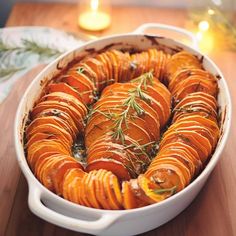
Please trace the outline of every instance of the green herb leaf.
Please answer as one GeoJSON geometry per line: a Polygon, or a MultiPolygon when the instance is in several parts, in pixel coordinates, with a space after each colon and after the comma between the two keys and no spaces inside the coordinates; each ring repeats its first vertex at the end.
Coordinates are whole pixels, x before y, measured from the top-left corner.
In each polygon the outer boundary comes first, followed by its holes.
{"type": "Polygon", "coordinates": [[[177,187],[178,186],[173,186],[172,188],[168,188],[156,189],[152,191],[156,194],[162,194],[167,192],[171,193],[169,194],[172,195],[176,193],[177,187]]]}
{"type": "Polygon", "coordinates": [[[6,68],[0,68],[0,82],[6,81],[8,79],[13,75],[19,71],[23,70],[24,69],[26,68],[22,67],[8,67],[6,68]]]}
{"type": "Polygon", "coordinates": [[[149,98],[145,93],[143,90],[143,85],[145,90],[147,89],[147,85],[148,83],[152,83],[153,78],[153,74],[152,71],[150,71],[131,81],[138,83],[137,87],[129,91],[129,98],[125,99],[122,105],[123,107],[127,107],[126,108],[121,114],[120,113],[114,123],[113,132],[113,136],[117,141],[119,138],[124,145],[125,137],[123,133],[122,124],[125,122],[127,128],[128,128],[128,124],[127,120],[132,116],[132,120],[134,118],[133,114],[129,114],[131,109],[132,109],[136,112],[138,116],[145,114],[145,110],[140,106],[137,100],[137,98],[144,100],[149,102],[149,98]]]}
{"type": "Polygon", "coordinates": [[[78,66],[77,71],[79,74],[83,74],[83,73],[85,69],[83,67],[79,67],[78,66]]]}

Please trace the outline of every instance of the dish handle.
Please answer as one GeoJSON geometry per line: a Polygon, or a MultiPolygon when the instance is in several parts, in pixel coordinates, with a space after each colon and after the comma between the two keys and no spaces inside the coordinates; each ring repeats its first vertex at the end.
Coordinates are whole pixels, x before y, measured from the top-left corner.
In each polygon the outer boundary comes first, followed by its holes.
{"type": "Polygon", "coordinates": [[[133,31],[132,33],[138,33],[143,34],[146,30],[151,29],[161,29],[175,32],[179,34],[181,34],[185,36],[190,39],[191,43],[192,43],[192,47],[197,50],[199,49],[198,45],[198,41],[194,34],[189,31],[182,28],[177,27],[175,26],[163,24],[157,23],[145,23],[147,24],[143,24],[133,31]]]}
{"type": "MultiPolygon", "coordinates": [[[[94,234],[98,234],[103,231],[115,222],[120,216],[117,214],[112,214],[101,212],[96,213],[96,217],[97,219],[93,220],[84,220],[64,215],[51,209],[43,204],[42,200],[43,196],[41,191],[36,187],[32,185],[29,185],[29,196],[28,201],[29,207],[34,214],[49,222],[57,225],[62,226],[68,229],[80,232],[84,232],[94,234]]],[[[80,213],[82,216],[83,212],[83,208],[80,213]]],[[[93,219],[94,219],[94,213],[91,214],[91,218],[93,214],[93,219]]]]}

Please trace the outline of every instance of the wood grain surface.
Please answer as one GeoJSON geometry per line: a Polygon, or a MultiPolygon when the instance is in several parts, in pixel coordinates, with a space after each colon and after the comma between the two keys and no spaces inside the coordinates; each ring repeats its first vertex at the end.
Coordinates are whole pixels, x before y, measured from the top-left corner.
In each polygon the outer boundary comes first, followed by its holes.
{"type": "MultiPolygon", "coordinates": [[[[28,187],[25,179],[19,169],[15,156],[13,133],[14,118],[18,103],[26,87],[34,77],[45,66],[38,66],[19,80],[8,97],[0,106],[0,136],[1,140],[0,145],[0,235],[17,236],[46,236],[50,235],[63,236],[84,235],[64,229],[46,222],[31,213],[28,207],[27,202],[28,187]]],[[[235,153],[236,126],[233,118],[230,136],[221,159],[211,175],[207,183],[198,196],[190,206],[173,220],[158,228],[142,235],[149,236],[170,236],[168,235],[183,236],[231,236],[236,235],[236,163],[235,153]]],[[[48,26],[67,31],[72,32],[80,36],[85,33],[78,29],[76,23],[77,9],[76,5],[70,4],[35,4],[19,3],[14,6],[6,26],[24,26],[28,25],[37,26],[48,26]]],[[[170,24],[183,27],[186,21],[186,12],[181,10],[172,9],[168,9],[125,7],[113,8],[112,18],[112,25],[108,30],[94,34],[97,37],[105,35],[129,32],[146,22],[157,22],[170,24]]],[[[234,110],[236,103],[236,72],[235,67],[236,53],[223,51],[210,55],[223,72],[230,88],[234,110]]]]}

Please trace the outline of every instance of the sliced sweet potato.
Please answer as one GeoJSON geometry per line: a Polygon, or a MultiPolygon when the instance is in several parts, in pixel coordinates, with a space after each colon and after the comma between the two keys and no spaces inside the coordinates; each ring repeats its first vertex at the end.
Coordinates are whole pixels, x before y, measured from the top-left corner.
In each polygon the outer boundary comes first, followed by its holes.
{"type": "Polygon", "coordinates": [[[53,116],[58,117],[69,124],[70,125],[70,129],[73,130],[73,133],[78,134],[79,132],[78,128],[76,127],[75,123],[72,118],[69,114],[59,109],[55,109],[51,108],[53,109],[48,109],[44,110],[40,113],[37,114],[34,119],[36,119],[42,117],[53,116]]]}
{"type": "Polygon", "coordinates": [[[38,161],[41,154],[49,152],[48,153],[54,152],[57,153],[71,155],[70,150],[65,149],[65,147],[59,142],[55,140],[42,140],[32,144],[32,145],[28,147],[28,152],[27,159],[32,169],[34,170],[34,167],[37,162],[38,161]]]}
{"type": "Polygon", "coordinates": [[[135,196],[134,195],[131,189],[130,182],[128,181],[123,181],[122,184],[122,191],[123,201],[123,205],[125,209],[132,209],[137,208],[138,205],[137,205],[135,196]]]}
{"type": "Polygon", "coordinates": [[[66,199],[70,201],[72,201],[76,203],[80,203],[78,197],[78,190],[81,189],[81,182],[83,177],[86,173],[80,169],[78,168],[74,168],[67,170],[63,178],[62,185],[62,196],[66,199]]]}
{"type": "Polygon", "coordinates": [[[148,198],[155,202],[159,202],[164,200],[166,199],[175,193],[176,186],[171,187],[173,188],[164,189],[159,186],[153,182],[151,181],[143,175],[139,175],[138,180],[138,184],[148,198]]]}
{"type": "Polygon", "coordinates": [[[102,169],[98,169],[100,170],[97,170],[97,174],[95,180],[95,193],[97,200],[101,206],[101,208],[106,209],[111,209],[111,208],[107,199],[108,199],[107,195],[106,194],[104,183],[104,177],[107,172],[107,170],[102,169]]]}
{"type": "Polygon", "coordinates": [[[172,56],[168,61],[167,65],[166,66],[166,76],[169,77],[169,81],[171,81],[171,75],[172,75],[179,70],[180,70],[183,68],[194,68],[201,69],[202,67],[201,63],[196,56],[193,55],[185,51],[181,51],[173,55],[172,56]]]}
{"type": "Polygon", "coordinates": [[[120,180],[128,180],[131,178],[129,173],[128,168],[126,168],[123,164],[119,162],[114,160],[104,159],[100,159],[89,163],[89,164],[86,168],[87,171],[103,169],[110,171],[116,175],[120,180]]]}
{"type": "Polygon", "coordinates": [[[182,150],[176,149],[170,149],[164,148],[166,149],[162,149],[162,152],[159,152],[158,155],[158,159],[166,160],[166,158],[172,158],[176,159],[182,163],[187,168],[188,168],[191,178],[190,176],[191,180],[192,179],[196,172],[195,163],[194,163],[192,158],[188,158],[190,157],[182,150]]]}
{"type": "Polygon", "coordinates": [[[79,100],[73,96],[69,94],[62,92],[54,92],[43,96],[40,101],[55,101],[67,103],[68,105],[72,106],[79,112],[84,116],[88,115],[87,114],[87,109],[85,105],[79,100]]]}
{"type": "Polygon", "coordinates": [[[64,129],[57,126],[49,123],[50,124],[46,123],[48,124],[43,124],[36,127],[30,132],[26,134],[27,139],[28,139],[35,134],[38,133],[54,134],[55,136],[58,140],[62,140],[66,145],[66,146],[70,147],[72,145],[73,141],[72,137],[69,132],[68,132],[64,129]]]}
{"type": "Polygon", "coordinates": [[[168,164],[172,165],[176,167],[180,170],[181,175],[184,177],[185,181],[185,185],[188,185],[190,182],[192,177],[191,174],[190,170],[181,162],[183,161],[181,161],[175,157],[170,157],[169,155],[165,156],[161,154],[158,154],[156,158],[153,161],[151,165],[152,168],[155,168],[163,164],[168,164]]]}
{"type": "Polygon", "coordinates": [[[74,97],[82,102],[83,102],[82,98],[79,92],[74,88],[68,84],[66,83],[61,82],[57,83],[52,83],[48,85],[45,89],[46,89],[46,93],[61,92],[63,92],[71,95],[74,96],[74,97]]]}
{"type": "Polygon", "coordinates": [[[40,113],[41,113],[46,110],[51,109],[60,110],[66,113],[72,118],[78,129],[79,130],[82,132],[84,129],[84,120],[83,122],[84,116],[72,106],[68,105],[67,103],[55,101],[43,101],[45,102],[41,102],[34,107],[31,113],[31,115],[33,119],[40,113]]]}
{"type": "Polygon", "coordinates": [[[185,186],[186,188],[186,182],[184,177],[180,169],[176,166],[172,164],[166,164],[168,163],[164,164],[160,164],[154,167],[150,166],[147,171],[144,175],[152,181],[153,181],[163,188],[171,188],[174,186],[176,186],[176,191],[178,192],[184,188],[185,186]]]}
{"type": "MultiPolygon", "coordinates": [[[[26,130],[26,134],[30,137],[31,132],[33,132],[33,130],[36,130],[38,126],[46,124],[54,125],[67,132],[74,138],[76,137],[76,135],[73,130],[72,128],[71,130],[70,124],[62,119],[58,117],[54,116],[47,116],[45,117],[39,117],[33,120],[27,128],[26,130]]],[[[50,133],[50,130],[49,131],[50,133]]]]}
{"type": "Polygon", "coordinates": [[[53,180],[54,187],[57,194],[60,195],[62,194],[62,185],[64,176],[66,172],[70,169],[78,168],[82,170],[83,170],[83,167],[81,163],[77,162],[74,158],[70,157],[68,157],[67,160],[57,167],[53,180]]]}
{"type": "Polygon", "coordinates": [[[116,198],[115,194],[113,190],[112,180],[112,176],[113,177],[117,178],[111,173],[113,172],[108,171],[105,175],[103,179],[103,183],[105,191],[107,196],[107,201],[108,199],[109,204],[111,207],[111,209],[117,210],[121,209],[121,207],[119,203],[116,198]]]}
{"type": "Polygon", "coordinates": [[[86,196],[88,201],[93,208],[95,208],[100,209],[101,207],[98,201],[97,200],[95,193],[95,180],[97,172],[97,170],[92,170],[94,171],[90,171],[87,176],[86,181],[84,185],[86,196]]]}
{"type": "Polygon", "coordinates": [[[27,142],[25,146],[28,148],[29,147],[34,143],[40,141],[45,140],[43,139],[55,140],[56,138],[57,137],[53,134],[40,133],[36,133],[30,137],[27,142]]]}

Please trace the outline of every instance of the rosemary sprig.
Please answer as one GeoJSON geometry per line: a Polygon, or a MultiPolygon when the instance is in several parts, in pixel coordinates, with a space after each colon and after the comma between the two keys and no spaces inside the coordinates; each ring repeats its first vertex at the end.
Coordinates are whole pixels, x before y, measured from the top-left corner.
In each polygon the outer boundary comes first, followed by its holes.
{"type": "Polygon", "coordinates": [[[26,68],[24,67],[7,67],[5,68],[0,68],[0,82],[2,82],[8,79],[12,76],[19,71],[23,70],[24,69],[26,68]]]}
{"type": "Polygon", "coordinates": [[[124,144],[125,138],[122,126],[123,123],[125,123],[127,129],[128,127],[128,123],[127,121],[130,110],[133,109],[137,114],[139,116],[143,115],[146,111],[141,107],[137,101],[137,98],[141,99],[145,101],[149,102],[149,98],[143,90],[143,86],[145,91],[147,89],[147,85],[148,83],[152,83],[153,78],[153,74],[151,70],[132,81],[134,82],[138,82],[138,84],[136,88],[129,91],[129,98],[125,99],[122,105],[124,107],[126,107],[124,111],[118,115],[118,116],[114,123],[113,131],[113,137],[117,140],[121,140],[122,144],[124,144]]]}
{"type": "Polygon", "coordinates": [[[19,55],[23,55],[22,56],[30,54],[35,54],[39,56],[40,58],[44,57],[51,58],[49,57],[59,56],[62,52],[55,48],[50,48],[52,47],[42,45],[39,43],[35,41],[27,39],[21,39],[21,45],[12,45],[8,44],[1,39],[0,40],[0,63],[5,66],[0,67],[0,80],[1,82],[6,80],[16,73],[24,69],[26,67],[13,65],[12,61],[14,62],[13,58],[19,58],[19,55]]]}
{"type": "Polygon", "coordinates": [[[141,145],[140,146],[139,141],[140,141],[142,140],[135,141],[133,140],[131,144],[125,146],[124,149],[130,149],[132,148],[135,154],[135,155],[139,156],[140,155],[144,155],[150,159],[150,158],[146,149],[147,146],[152,145],[153,145],[154,147],[155,143],[154,141],[141,145]]]}
{"type": "Polygon", "coordinates": [[[28,52],[37,54],[41,57],[43,56],[47,57],[51,57],[60,55],[61,53],[58,49],[52,48],[48,46],[44,46],[39,44],[35,41],[26,39],[22,39],[23,47],[22,47],[19,49],[23,52],[28,52]]]}
{"type": "Polygon", "coordinates": [[[8,52],[13,52],[19,49],[19,47],[14,47],[6,44],[6,42],[5,44],[1,38],[0,41],[0,54],[8,52]]]}
{"type": "Polygon", "coordinates": [[[167,192],[168,193],[169,191],[170,195],[171,195],[175,194],[177,189],[177,186],[172,186],[174,187],[168,188],[155,189],[152,191],[156,194],[162,194],[167,192]]]}
{"type": "Polygon", "coordinates": [[[13,53],[16,53],[17,55],[25,53],[30,53],[39,55],[41,57],[51,57],[60,55],[62,52],[55,48],[52,48],[48,46],[42,45],[35,41],[27,39],[23,39],[21,40],[22,44],[21,46],[14,46],[7,44],[2,40],[0,38],[0,53],[1,57],[6,57],[13,53]]]}
{"type": "Polygon", "coordinates": [[[79,67],[76,69],[77,73],[82,74],[84,74],[82,73],[86,70],[82,67],[79,67]]]}
{"type": "Polygon", "coordinates": [[[89,113],[87,114],[86,121],[87,122],[90,120],[95,113],[98,113],[111,120],[111,119],[115,117],[116,115],[117,114],[113,113],[109,110],[107,112],[99,110],[99,108],[94,109],[90,108],[89,109],[89,113]]]}

